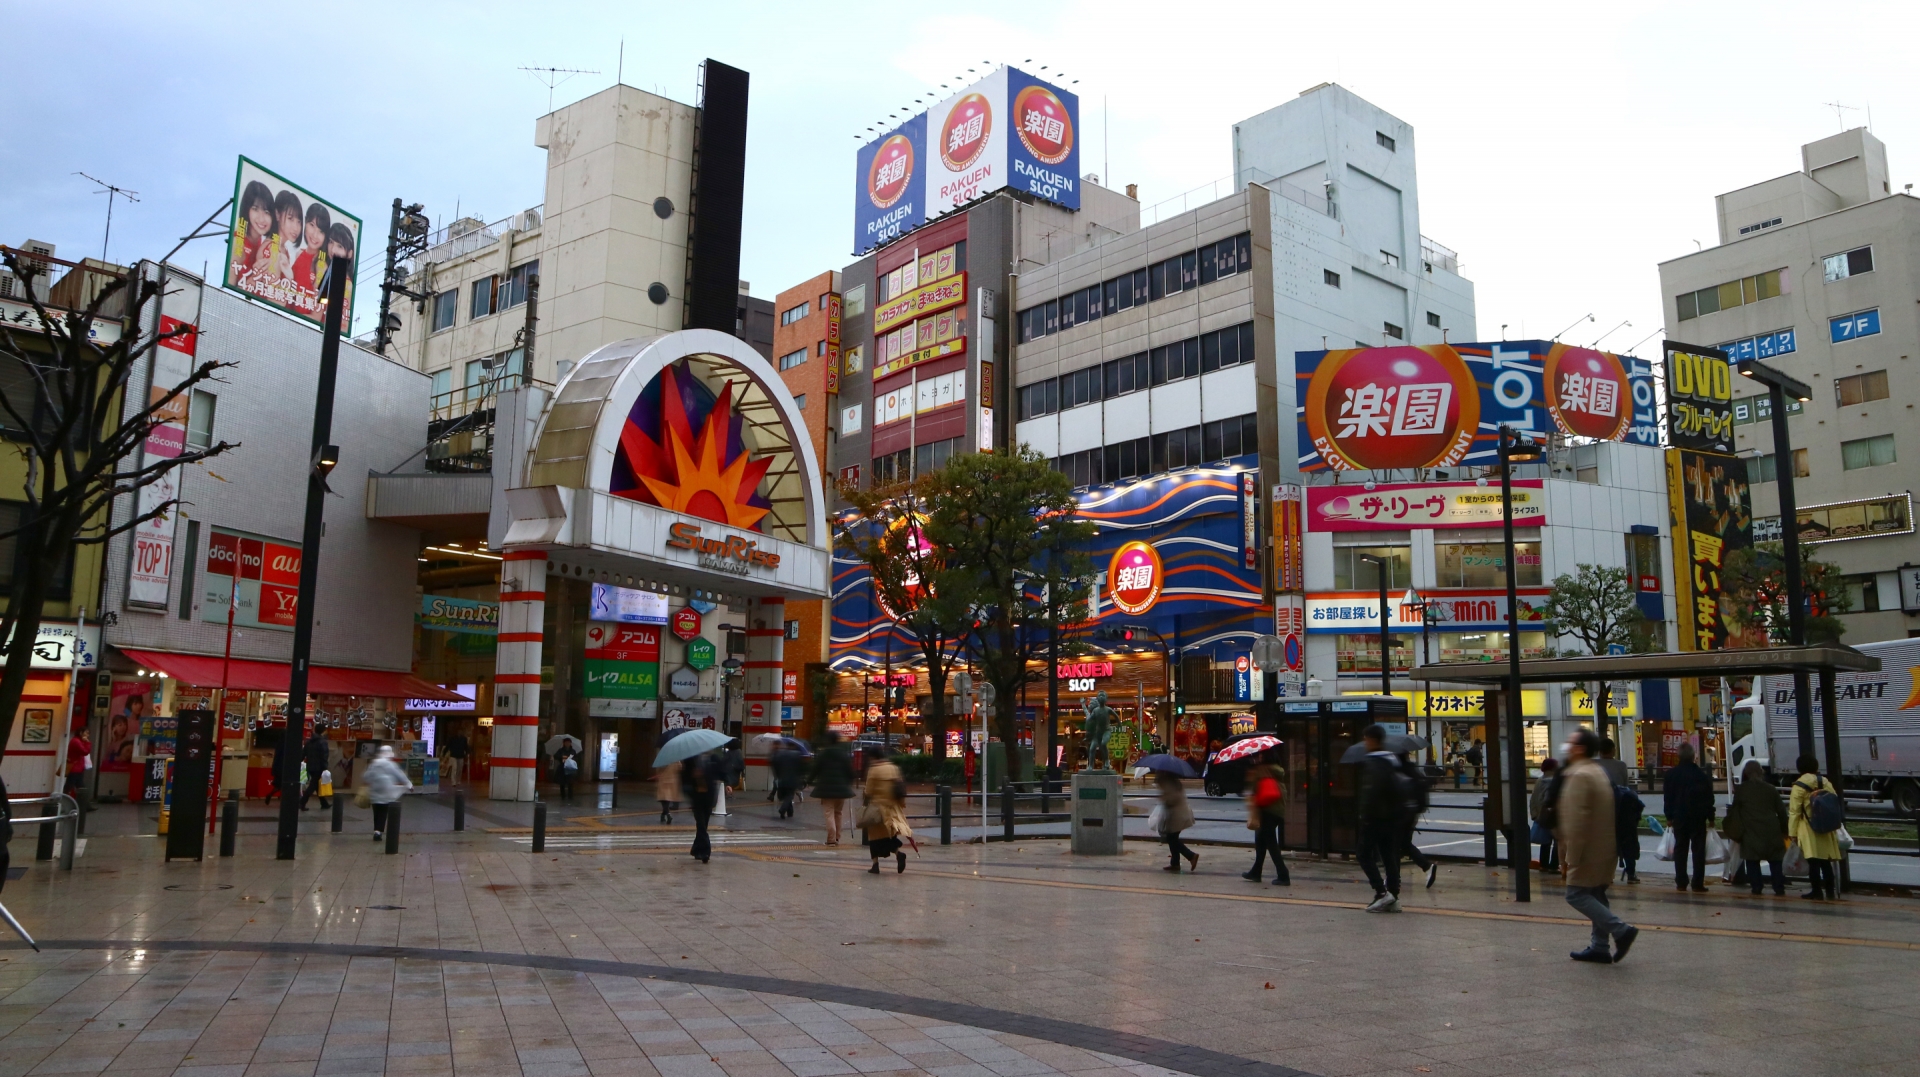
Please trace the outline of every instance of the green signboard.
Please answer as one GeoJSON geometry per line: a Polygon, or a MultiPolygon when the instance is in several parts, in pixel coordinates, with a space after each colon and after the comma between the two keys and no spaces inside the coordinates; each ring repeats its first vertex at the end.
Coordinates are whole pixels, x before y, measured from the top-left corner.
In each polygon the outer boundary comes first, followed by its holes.
{"type": "Polygon", "coordinates": [[[659,663],[642,663],[589,658],[584,660],[585,676],[584,695],[589,698],[651,700],[659,697],[659,663]]]}
{"type": "Polygon", "coordinates": [[[686,653],[686,664],[697,670],[705,670],[714,666],[716,659],[716,648],[712,641],[703,637],[697,637],[687,644],[686,653]]]}

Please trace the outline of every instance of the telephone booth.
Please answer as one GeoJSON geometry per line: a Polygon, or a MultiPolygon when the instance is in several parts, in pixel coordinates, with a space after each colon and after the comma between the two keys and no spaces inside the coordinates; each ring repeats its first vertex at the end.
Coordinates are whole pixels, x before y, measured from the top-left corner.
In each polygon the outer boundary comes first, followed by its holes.
{"type": "Polygon", "coordinates": [[[1397,697],[1357,696],[1338,698],[1279,701],[1276,734],[1283,742],[1281,765],[1286,775],[1287,801],[1282,843],[1285,848],[1305,850],[1319,856],[1358,852],[1357,813],[1358,767],[1338,762],[1349,747],[1360,742],[1364,729],[1376,722],[1387,725],[1390,731],[1406,732],[1407,701],[1397,697]]]}

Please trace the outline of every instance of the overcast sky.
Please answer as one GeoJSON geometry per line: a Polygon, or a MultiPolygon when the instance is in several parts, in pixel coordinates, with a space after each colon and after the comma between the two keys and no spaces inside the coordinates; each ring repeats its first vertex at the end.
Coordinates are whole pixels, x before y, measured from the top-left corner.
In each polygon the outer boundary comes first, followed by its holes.
{"type": "MultiPolygon", "coordinates": [[[[1007,61],[1067,83],[1082,96],[1083,167],[1156,203],[1230,174],[1230,124],[1335,80],[1409,122],[1418,133],[1421,231],[1460,253],[1463,273],[1477,284],[1479,336],[1550,336],[1581,319],[1565,339],[1587,344],[1625,320],[1603,343],[1624,349],[1662,326],[1656,263],[1715,242],[1713,195],[1797,169],[1800,144],[1867,121],[1888,145],[1894,191],[1914,181],[1920,114],[1910,50],[1920,24],[1915,4],[1819,3],[1548,5],[1410,5],[1083,3],[978,5],[971,14],[925,14],[942,5],[554,3],[110,4],[1,2],[15,63],[0,112],[0,241],[53,240],[64,258],[100,254],[107,199],[76,171],[140,192],[138,204],[115,203],[111,258],[158,257],[231,194],[236,155],[245,154],[363,217],[369,233],[362,271],[371,270],[393,196],[424,202],[438,223],[459,212],[494,220],[543,201],[543,152],[531,145],[535,117],[547,110],[548,88],[517,67],[593,68],[558,85],[552,100],[563,105],[612,84],[623,38],[625,82],[691,102],[699,60],[711,56],[752,73],[743,275],[760,297],[848,260],[856,134],[969,66],[1007,61]]],[[[188,266],[219,257],[218,241],[199,241],[176,258],[188,266]]],[[[372,292],[356,311],[359,331],[372,325],[372,292]]]]}

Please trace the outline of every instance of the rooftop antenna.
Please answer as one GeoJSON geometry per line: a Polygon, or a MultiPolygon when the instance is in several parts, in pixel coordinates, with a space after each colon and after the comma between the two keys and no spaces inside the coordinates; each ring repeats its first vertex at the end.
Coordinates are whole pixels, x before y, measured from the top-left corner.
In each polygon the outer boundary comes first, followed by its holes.
{"type": "MultiPolygon", "coordinates": [[[[518,69],[526,72],[549,89],[549,113],[553,112],[553,93],[555,88],[575,75],[588,74],[598,74],[598,70],[572,69],[565,69],[554,67],[535,67],[523,66],[518,69]]],[[[623,67],[623,44],[621,62],[623,67]]]]}
{"type": "Polygon", "coordinates": [[[103,243],[102,262],[109,261],[107,253],[110,240],[111,222],[113,199],[118,196],[136,204],[139,200],[137,192],[110,184],[82,172],[76,172],[72,174],[79,175],[102,188],[93,193],[108,193],[109,201],[103,243]]]}
{"type": "Polygon", "coordinates": [[[1843,110],[1850,111],[1860,111],[1857,107],[1845,105],[1836,101],[1825,103],[1825,107],[1833,108],[1836,113],[1836,117],[1842,131],[1845,131],[1843,110]]]}
{"type": "Polygon", "coordinates": [[[619,85],[623,79],[624,61],[624,36],[620,40],[617,64],[616,85],[619,85]]]}

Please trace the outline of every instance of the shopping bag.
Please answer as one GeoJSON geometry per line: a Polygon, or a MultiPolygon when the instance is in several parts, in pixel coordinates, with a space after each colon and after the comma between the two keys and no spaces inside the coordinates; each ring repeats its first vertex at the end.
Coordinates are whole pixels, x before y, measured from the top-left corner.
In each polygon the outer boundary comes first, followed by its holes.
{"type": "Polygon", "coordinates": [[[1789,845],[1785,852],[1783,860],[1783,871],[1786,876],[1805,876],[1809,874],[1808,864],[1800,845],[1796,842],[1789,845]]]}
{"type": "Polygon", "coordinates": [[[1553,840],[1551,834],[1541,821],[1535,819],[1530,826],[1529,837],[1534,844],[1544,844],[1553,840]]]}
{"type": "Polygon", "coordinates": [[[370,787],[364,784],[356,788],[354,799],[355,806],[362,809],[368,809],[371,805],[370,792],[370,787]]]}
{"type": "Polygon", "coordinates": [[[1836,833],[1839,847],[1844,854],[1853,848],[1854,841],[1843,824],[1836,833]]]}
{"type": "Polygon", "coordinates": [[[1675,853],[1675,839],[1671,830],[1662,833],[1654,851],[1655,858],[1662,861],[1673,861],[1675,853]]]}
{"type": "Polygon", "coordinates": [[[1666,829],[1657,817],[1648,816],[1646,820],[1651,833],[1657,836],[1664,834],[1666,829]]]}
{"type": "Polygon", "coordinates": [[[1155,834],[1162,834],[1162,826],[1165,816],[1165,810],[1164,805],[1156,805],[1151,811],[1147,819],[1147,824],[1150,831],[1155,834]]]}
{"type": "Polygon", "coordinates": [[[1705,837],[1705,864],[1721,864],[1728,862],[1730,850],[1730,844],[1716,829],[1708,828],[1705,837]]]}

